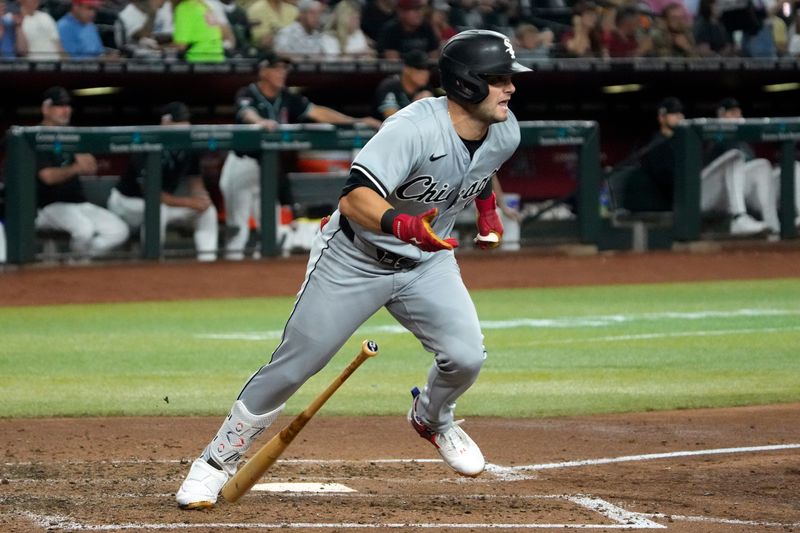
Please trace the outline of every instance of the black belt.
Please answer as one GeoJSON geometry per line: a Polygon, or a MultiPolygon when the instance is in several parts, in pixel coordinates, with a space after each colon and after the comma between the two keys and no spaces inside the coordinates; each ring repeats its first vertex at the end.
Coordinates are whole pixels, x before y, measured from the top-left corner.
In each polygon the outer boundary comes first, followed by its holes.
{"type": "Polygon", "coordinates": [[[398,254],[375,246],[357,237],[347,219],[344,215],[340,214],[339,224],[343,232],[352,243],[353,241],[354,246],[383,265],[398,269],[411,269],[419,265],[419,261],[398,254]]]}

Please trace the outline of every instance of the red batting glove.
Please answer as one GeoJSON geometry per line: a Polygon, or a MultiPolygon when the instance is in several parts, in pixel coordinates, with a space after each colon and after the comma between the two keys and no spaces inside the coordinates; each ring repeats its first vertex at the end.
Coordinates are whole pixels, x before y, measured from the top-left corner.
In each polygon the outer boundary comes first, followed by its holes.
{"type": "Polygon", "coordinates": [[[475,204],[478,212],[477,217],[478,236],[474,240],[477,247],[481,249],[489,249],[499,246],[504,230],[503,225],[498,215],[496,208],[496,196],[494,191],[489,198],[485,199],[475,198],[475,204]]]}
{"type": "Polygon", "coordinates": [[[430,224],[437,215],[438,211],[437,207],[432,209],[418,216],[414,216],[407,214],[400,214],[395,217],[392,223],[392,232],[399,239],[403,241],[414,245],[424,251],[433,252],[441,250],[451,250],[458,247],[458,241],[452,238],[442,239],[433,231],[430,224]]]}

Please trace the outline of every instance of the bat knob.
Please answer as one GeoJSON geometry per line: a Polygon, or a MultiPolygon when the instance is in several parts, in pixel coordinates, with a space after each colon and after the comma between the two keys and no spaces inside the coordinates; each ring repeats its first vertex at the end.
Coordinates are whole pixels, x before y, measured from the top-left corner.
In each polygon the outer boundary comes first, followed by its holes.
{"type": "Polygon", "coordinates": [[[376,342],[372,340],[365,340],[362,344],[362,349],[368,356],[372,356],[377,355],[378,350],[378,346],[376,342]]]}

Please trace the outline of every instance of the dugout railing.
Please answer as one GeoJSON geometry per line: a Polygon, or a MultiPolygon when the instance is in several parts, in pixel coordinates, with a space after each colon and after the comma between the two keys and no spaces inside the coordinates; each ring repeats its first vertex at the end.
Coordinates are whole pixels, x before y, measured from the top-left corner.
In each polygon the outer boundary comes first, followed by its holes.
{"type": "Polygon", "coordinates": [[[594,121],[520,121],[521,137],[520,148],[571,146],[577,149],[578,161],[576,173],[577,184],[576,199],[579,238],[582,244],[597,245],[601,228],[599,204],[599,192],[601,177],[599,130],[598,123],[594,121]]]}
{"type": "MultiPolygon", "coordinates": [[[[341,128],[320,124],[304,125],[282,125],[278,130],[270,132],[255,126],[231,125],[83,127],[12,127],[7,134],[8,157],[6,164],[6,222],[8,262],[18,264],[31,263],[35,260],[36,153],[146,154],[145,207],[143,258],[153,260],[161,258],[160,223],[161,157],[164,150],[189,150],[211,152],[232,150],[249,153],[261,160],[261,251],[263,256],[276,256],[280,252],[276,237],[276,213],[278,152],[290,150],[328,150],[359,149],[374,135],[374,130],[367,128],[341,128]]],[[[598,204],[598,191],[600,180],[600,149],[597,123],[589,121],[529,121],[520,123],[521,135],[520,148],[559,146],[575,146],[578,151],[577,194],[579,237],[583,244],[596,244],[600,227],[598,204]]]]}
{"type": "Polygon", "coordinates": [[[164,150],[188,150],[210,152],[233,150],[250,154],[261,160],[261,247],[263,255],[274,256],[279,252],[276,240],[276,212],[278,152],[285,150],[336,150],[360,148],[375,132],[369,128],[341,128],[320,124],[284,125],[272,133],[255,126],[236,125],[154,126],[99,127],[95,128],[67,127],[12,127],[8,133],[8,147],[6,197],[7,211],[8,259],[10,263],[29,263],[34,260],[36,195],[35,177],[37,152],[112,154],[146,153],[145,207],[143,259],[157,259],[161,258],[160,224],[161,158],[164,150]]]}
{"type": "Polygon", "coordinates": [[[713,119],[693,119],[682,121],[676,129],[677,156],[675,173],[676,177],[674,205],[674,238],[681,241],[695,241],[699,239],[701,228],[700,196],[703,142],[733,140],[760,143],[780,144],[780,174],[781,194],[779,206],[780,228],[780,238],[785,239],[797,238],[795,195],[795,175],[796,145],[800,137],[800,117],[785,118],[713,119]]]}

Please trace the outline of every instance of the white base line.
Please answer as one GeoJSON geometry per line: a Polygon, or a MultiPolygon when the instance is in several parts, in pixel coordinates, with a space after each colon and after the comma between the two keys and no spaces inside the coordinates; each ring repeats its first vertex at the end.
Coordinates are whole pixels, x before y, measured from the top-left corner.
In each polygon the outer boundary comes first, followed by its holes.
{"type": "Polygon", "coordinates": [[[675,515],[660,513],[641,513],[641,516],[653,518],[659,518],[670,519],[675,521],[698,522],[735,525],[739,525],[765,527],[778,527],[790,529],[800,527],[800,522],[790,523],[783,523],[764,521],[758,521],[720,518],[701,516],[695,516],[675,515]]]}
{"type": "Polygon", "coordinates": [[[644,514],[630,512],[599,498],[585,495],[544,495],[538,499],[560,499],[569,501],[595,512],[616,523],[610,524],[587,524],[573,523],[569,524],[479,523],[354,523],[347,522],[331,523],[289,522],[281,523],[130,523],[116,524],[83,524],[62,515],[41,515],[27,511],[19,513],[39,526],[51,529],[65,529],[75,531],[111,531],[135,529],[140,530],[202,529],[276,529],[280,528],[293,529],[404,529],[408,530],[449,528],[454,529],[611,529],[663,529],[667,527],[649,520],[644,514]]]}
{"type": "MultiPolygon", "coordinates": [[[[486,471],[490,473],[499,474],[510,473],[518,471],[531,471],[607,464],[624,462],[653,460],[692,456],[774,451],[794,449],[800,448],[800,443],[754,446],[682,451],[603,458],[516,466],[509,467],[488,463],[486,471]]],[[[278,459],[277,464],[358,464],[362,463],[373,464],[441,463],[442,459],[429,459],[412,458],[404,459],[278,459]]],[[[184,462],[189,463],[180,459],[132,459],[130,460],[112,460],[90,461],[83,460],[49,461],[49,464],[64,464],[68,465],[99,464],[125,465],[130,464],[176,464],[184,462]]],[[[1,463],[5,466],[28,466],[41,463],[28,461],[1,463]]]]}
{"type": "Polygon", "coordinates": [[[504,467],[499,465],[487,464],[486,471],[501,477],[518,475],[522,472],[574,467],[599,465],[626,462],[644,461],[682,457],[727,454],[773,451],[795,449],[800,448],[800,444],[794,443],[793,444],[773,445],[714,449],[667,452],[663,453],[636,455],[562,462],[504,467]]]}

